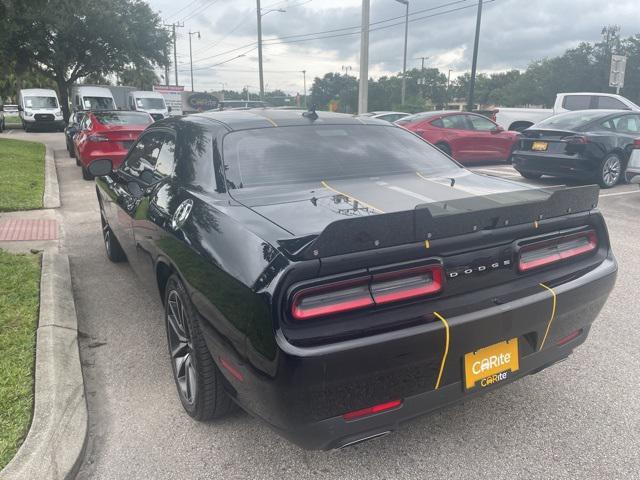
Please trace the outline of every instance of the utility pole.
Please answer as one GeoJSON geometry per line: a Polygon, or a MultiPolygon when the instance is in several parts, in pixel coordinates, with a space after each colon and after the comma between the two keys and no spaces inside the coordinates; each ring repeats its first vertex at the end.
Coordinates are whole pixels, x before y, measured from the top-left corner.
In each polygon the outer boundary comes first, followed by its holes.
{"type": "Polygon", "coordinates": [[[165,73],[164,77],[165,81],[165,85],[168,86],[169,84],[169,74],[170,60],[169,53],[166,49],[165,52],[166,62],[165,69],[165,73]]]}
{"type": "Polygon", "coordinates": [[[198,34],[198,39],[202,38],[201,37],[199,31],[195,32],[193,32],[189,31],[189,44],[190,66],[191,89],[192,93],[194,90],[193,70],[192,49],[192,35],[198,34]]]}
{"type": "Polygon", "coordinates": [[[483,0],[478,0],[478,5],[476,26],[474,48],[473,54],[471,75],[469,89],[469,95],[467,109],[468,111],[472,111],[474,107],[474,96],[475,84],[477,65],[477,58],[478,52],[481,21],[483,0]]]}
{"type": "Polygon", "coordinates": [[[368,112],[368,77],[369,43],[369,29],[370,7],[370,0],[362,0],[361,40],[360,59],[360,75],[359,84],[358,107],[358,114],[362,114],[368,112]]]}
{"type": "Polygon", "coordinates": [[[401,97],[401,102],[404,106],[405,101],[406,87],[406,70],[407,50],[408,34],[409,12],[409,0],[395,0],[398,2],[405,5],[406,7],[405,29],[404,42],[403,70],[402,78],[401,97]]]}
{"type": "Polygon", "coordinates": [[[176,28],[183,28],[185,23],[179,23],[174,22],[171,24],[165,24],[163,25],[172,28],[172,35],[174,54],[174,61],[175,81],[175,85],[178,86],[178,67],[177,63],[176,32],[176,28]]]}
{"type": "Polygon", "coordinates": [[[307,108],[307,98],[306,79],[306,70],[302,70],[301,72],[303,73],[303,80],[304,98],[304,107],[307,108]]]}

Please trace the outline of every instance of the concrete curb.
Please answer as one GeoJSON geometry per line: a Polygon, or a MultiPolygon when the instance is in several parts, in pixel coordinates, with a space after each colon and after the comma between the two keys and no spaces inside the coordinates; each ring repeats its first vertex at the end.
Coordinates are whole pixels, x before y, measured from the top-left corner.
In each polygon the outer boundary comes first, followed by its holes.
{"type": "Polygon", "coordinates": [[[61,207],[59,186],[54,154],[53,150],[50,146],[45,146],[46,150],[45,155],[45,186],[43,198],[43,208],[48,209],[61,207]]]}
{"type": "Polygon", "coordinates": [[[0,473],[0,480],[65,479],[74,478],[82,460],[88,432],[88,417],[77,337],[77,319],[72,290],[68,255],[45,252],[42,259],[42,266],[39,321],[37,333],[34,412],[31,427],[26,439],[14,458],[0,473]]]}

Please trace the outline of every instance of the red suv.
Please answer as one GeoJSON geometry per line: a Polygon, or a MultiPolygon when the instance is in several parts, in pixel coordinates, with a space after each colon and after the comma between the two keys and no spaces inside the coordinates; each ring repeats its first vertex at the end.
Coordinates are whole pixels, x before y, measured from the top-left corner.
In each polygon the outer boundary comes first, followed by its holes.
{"type": "Polygon", "coordinates": [[[447,154],[462,163],[470,163],[478,161],[509,161],[515,145],[519,137],[517,132],[507,131],[489,119],[479,114],[455,111],[435,111],[415,114],[396,121],[397,124],[417,134],[440,149],[447,154]]]}
{"type": "Polygon", "coordinates": [[[82,169],[84,179],[89,180],[93,178],[88,169],[89,164],[96,159],[110,158],[115,169],[120,165],[129,149],[146,127],[154,121],[148,113],[128,111],[94,111],[87,114],[80,125],[80,130],[73,140],[76,154],[76,162],[82,169]]]}

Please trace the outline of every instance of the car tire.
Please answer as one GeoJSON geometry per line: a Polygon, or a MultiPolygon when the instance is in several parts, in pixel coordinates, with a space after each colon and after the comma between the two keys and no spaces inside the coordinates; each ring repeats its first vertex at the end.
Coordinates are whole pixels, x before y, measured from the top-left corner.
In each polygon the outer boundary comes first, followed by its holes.
{"type": "Polygon", "coordinates": [[[520,175],[525,178],[527,179],[536,180],[541,178],[543,174],[539,174],[530,172],[523,171],[519,171],[520,175]]]}
{"type": "Polygon", "coordinates": [[[224,416],[235,409],[235,404],[223,388],[224,377],[216,365],[205,342],[197,315],[182,282],[177,275],[173,274],[168,279],[165,290],[165,323],[171,364],[178,395],[185,411],[193,418],[199,421],[206,421],[224,416]]]}
{"type": "Polygon", "coordinates": [[[601,187],[602,188],[610,188],[619,183],[624,173],[623,170],[623,163],[620,157],[616,154],[610,154],[601,161],[598,170],[596,180],[601,187]]]}
{"type": "Polygon", "coordinates": [[[451,157],[452,155],[451,149],[448,144],[442,143],[437,143],[435,146],[440,150],[447,155],[451,157]]]}
{"type": "MultiPolygon", "coordinates": [[[[82,176],[84,180],[93,180],[94,178],[93,176],[84,165],[81,165],[82,169],[82,176]]],[[[76,160],[77,162],[79,161],[77,160],[76,160]]]]}
{"type": "Polygon", "coordinates": [[[101,213],[101,218],[103,235],[103,239],[107,256],[112,263],[120,263],[126,261],[127,259],[126,255],[117,239],[110,228],[103,215],[101,213]]]}

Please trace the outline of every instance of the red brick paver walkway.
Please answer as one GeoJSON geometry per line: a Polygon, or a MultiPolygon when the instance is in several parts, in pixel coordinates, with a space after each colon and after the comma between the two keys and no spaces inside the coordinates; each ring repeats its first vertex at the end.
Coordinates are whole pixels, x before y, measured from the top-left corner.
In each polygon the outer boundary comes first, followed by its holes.
{"type": "Polygon", "coordinates": [[[56,220],[42,219],[23,219],[15,218],[0,223],[0,241],[19,241],[42,240],[56,240],[58,237],[58,223],[56,220]]]}

